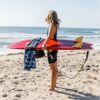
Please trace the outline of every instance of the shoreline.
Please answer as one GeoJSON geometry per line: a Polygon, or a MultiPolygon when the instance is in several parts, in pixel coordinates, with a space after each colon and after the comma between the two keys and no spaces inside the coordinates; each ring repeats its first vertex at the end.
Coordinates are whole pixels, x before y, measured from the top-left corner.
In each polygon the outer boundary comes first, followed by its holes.
{"type": "MultiPolygon", "coordinates": [[[[0,52],[0,56],[13,54],[18,54],[16,53],[20,54],[18,53],[24,53],[24,49],[10,49],[6,47],[7,48],[1,48],[0,52]]],[[[94,48],[90,50],[89,51],[93,50],[94,51],[100,51],[100,47],[96,48],[98,47],[92,46],[94,48]]],[[[84,49],[82,50],[73,50],[74,51],[88,51],[88,50],[87,48],[86,50],[84,49]]],[[[71,51],[71,50],[67,50],[67,51],[71,51]]],[[[62,50],[61,49],[61,51],[62,51],[62,50]]]]}
{"type": "Polygon", "coordinates": [[[100,88],[99,90],[100,84],[100,50],[91,50],[90,53],[88,60],[85,65],[84,68],[84,70],[79,73],[75,78],[71,79],[65,76],[74,76],[78,71],[83,64],[85,59],[86,53],[87,52],[83,50],[81,51],[59,51],[58,56],[58,67],[59,71],[56,91],[53,92],[49,91],[50,85],[51,74],[50,69],[48,65],[47,58],[45,57],[38,59],[37,60],[37,68],[30,71],[27,71],[23,70],[23,53],[12,54],[4,55],[0,56],[0,100],[74,100],[75,98],[78,100],[100,100],[100,88]]]}

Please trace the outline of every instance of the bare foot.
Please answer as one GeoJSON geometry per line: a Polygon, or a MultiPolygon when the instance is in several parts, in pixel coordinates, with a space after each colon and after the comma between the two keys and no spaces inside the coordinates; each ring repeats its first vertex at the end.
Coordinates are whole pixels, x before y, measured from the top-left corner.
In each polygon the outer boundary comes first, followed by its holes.
{"type": "Polygon", "coordinates": [[[51,91],[55,91],[55,89],[53,88],[48,89],[51,91]]]}

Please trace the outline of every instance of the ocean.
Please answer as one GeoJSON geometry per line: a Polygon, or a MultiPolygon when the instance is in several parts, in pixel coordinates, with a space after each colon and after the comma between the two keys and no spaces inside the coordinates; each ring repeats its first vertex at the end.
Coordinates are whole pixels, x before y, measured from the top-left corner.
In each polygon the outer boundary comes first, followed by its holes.
{"type": "MultiPolygon", "coordinates": [[[[47,27],[6,27],[2,26],[4,27],[0,27],[0,55],[6,54],[19,52],[21,50],[16,50],[8,49],[7,46],[12,43],[22,40],[27,39],[32,39],[38,37],[40,37],[45,38],[47,35],[47,27]]],[[[96,29],[82,28],[59,28],[57,38],[60,39],[66,39],[64,40],[68,39],[68,40],[72,39],[72,40],[79,36],[83,36],[84,38],[84,40],[82,41],[88,42],[93,44],[93,48],[96,49],[100,49],[100,29],[96,29]]]]}

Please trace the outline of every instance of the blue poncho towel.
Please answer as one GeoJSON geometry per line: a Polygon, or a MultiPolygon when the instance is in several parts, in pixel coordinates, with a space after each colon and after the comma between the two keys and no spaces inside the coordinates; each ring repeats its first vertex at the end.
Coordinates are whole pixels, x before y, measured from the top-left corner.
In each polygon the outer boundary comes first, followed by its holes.
{"type": "Polygon", "coordinates": [[[36,54],[35,50],[36,46],[43,40],[40,38],[36,38],[34,39],[26,46],[24,56],[24,69],[27,70],[31,70],[32,68],[36,68],[36,61],[35,52],[36,54]]]}

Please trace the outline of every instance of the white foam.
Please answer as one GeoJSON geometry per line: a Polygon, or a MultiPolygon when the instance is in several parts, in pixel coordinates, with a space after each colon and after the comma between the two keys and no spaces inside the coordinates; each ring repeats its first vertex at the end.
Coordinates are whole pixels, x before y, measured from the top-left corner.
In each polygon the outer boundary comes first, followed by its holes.
{"type": "Polygon", "coordinates": [[[4,48],[6,49],[2,48],[0,51],[0,55],[1,55],[14,54],[19,53],[24,51],[24,50],[12,49],[4,48]]]}
{"type": "Polygon", "coordinates": [[[46,37],[46,34],[31,34],[19,33],[0,33],[0,37],[1,39],[4,38],[31,38],[42,37],[46,37]]]}

